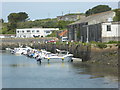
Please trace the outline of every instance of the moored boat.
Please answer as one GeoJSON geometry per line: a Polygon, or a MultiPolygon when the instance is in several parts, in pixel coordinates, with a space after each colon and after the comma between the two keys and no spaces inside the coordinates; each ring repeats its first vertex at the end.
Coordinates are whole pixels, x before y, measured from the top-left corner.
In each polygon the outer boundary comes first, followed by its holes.
{"type": "Polygon", "coordinates": [[[69,54],[69,52],[67,51],[60,51],[56,54],[49,53],[45,53],[47,54],[42,57],[40,57],[37,59],[41,58],[41,61],[47,61],[45,60],[50,61],[73,61],[72,58],[73,58],[73,54],[69,54]]]}
{"type": "Polygon", "coordinates": [[[20,48],[14,48],[11,52],[11,53],[16,55],[27,54],[27,51],[31,49],[30,47],[25,47],[27,48],[18,47],[20,48]]]}

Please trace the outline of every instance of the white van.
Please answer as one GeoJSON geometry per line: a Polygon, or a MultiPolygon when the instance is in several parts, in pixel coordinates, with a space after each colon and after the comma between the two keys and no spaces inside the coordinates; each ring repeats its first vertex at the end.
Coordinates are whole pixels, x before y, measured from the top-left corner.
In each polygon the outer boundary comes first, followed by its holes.
{"type": "Polygon", "coordinates": [[[68,41],[68,37],[62,37],[62,42],[68,41]]]}

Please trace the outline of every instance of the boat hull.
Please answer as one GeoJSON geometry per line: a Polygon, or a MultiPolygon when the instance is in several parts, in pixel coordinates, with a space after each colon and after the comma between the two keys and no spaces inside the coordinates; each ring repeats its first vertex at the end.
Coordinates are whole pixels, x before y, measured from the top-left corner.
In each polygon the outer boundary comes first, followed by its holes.
{"type": "Polygon", "coordinates": [[[48,57],[50,58],[42,58],[37,61],[44,62],[58,62],[63,61],[72,62],[73,61],[72,58],[74,57],[50,57],[52,58],[48,57]]]}

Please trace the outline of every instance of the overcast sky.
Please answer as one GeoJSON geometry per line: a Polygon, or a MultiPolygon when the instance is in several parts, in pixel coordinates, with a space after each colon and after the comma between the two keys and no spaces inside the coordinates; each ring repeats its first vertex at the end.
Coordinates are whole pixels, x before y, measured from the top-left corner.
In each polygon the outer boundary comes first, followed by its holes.
{"type": "MultiPolygon", "coordinates": [[[[101,4],[102,5],[108,5],[113,9],[118,8],[118,2],[2,2],[2,17],[6,22],[7,20],[7,16],[11,13],[26,12],[29,16],[31,20],[39,19],[48,18],[56,18],[54,17],[62,15],[62,11],[64,15],[65,14],[66,14],[70,12],[71,13],[76,13],[80,12],[83,13],[87,10],[93,7],[101,4]]],[[[1,9],[1,4],[0,7],[1,9]]]]}

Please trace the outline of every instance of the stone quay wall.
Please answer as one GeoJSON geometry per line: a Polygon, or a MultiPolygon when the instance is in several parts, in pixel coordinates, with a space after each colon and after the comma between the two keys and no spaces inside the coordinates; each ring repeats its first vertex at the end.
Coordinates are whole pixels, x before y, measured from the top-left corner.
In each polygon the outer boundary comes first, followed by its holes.
{"type": "Polygon", "coordinates": [[[15,39],[13,40],[3,40],[1,44],[0,42],[0,48],[1,50],[5,50],[5,48],[12,48],[12,49],[20,46],[21,45],[26,46],[26,45],[36,49],[45,49],[53,53],[56,53],[56,49],[64,50],[68,51],[73,54],[75,58],[81,58],[83,62],[98,63],[104,64],[107,65],[112,65],[117,66],[118,64],[118,59],[120,55],[119,51],[120,51],[119,47],[117,47],[117,46],[113,44],[111,48],[111,44],[109,48],[109,45],[107,48],[101,49],[92,45],[84,45],[81,43],[82,44],[77,44],[73,43],[67,44],[47,43],[43,42],[46,40],[37,39],[33,40],[35,39],[31,39],[27,40],[29,39],[17,40],[19,39],[15,40],[15,39]]]}

